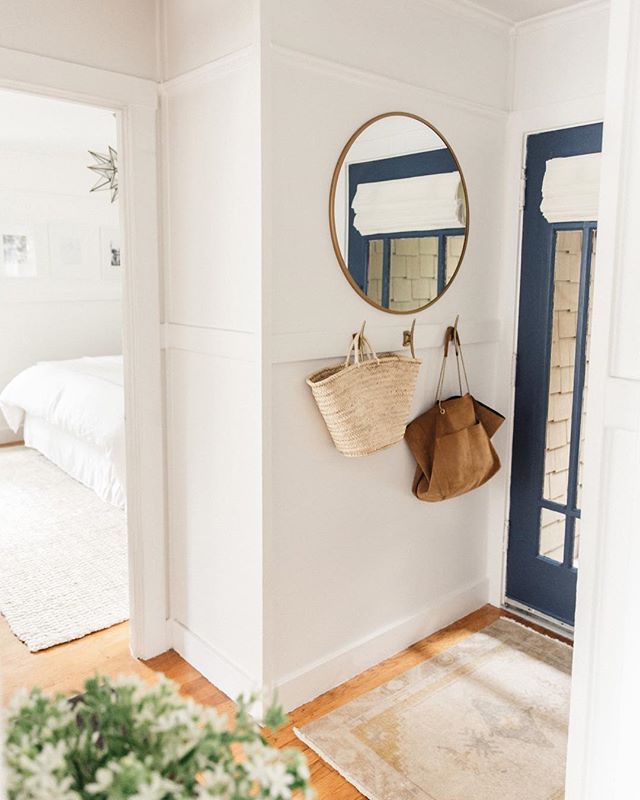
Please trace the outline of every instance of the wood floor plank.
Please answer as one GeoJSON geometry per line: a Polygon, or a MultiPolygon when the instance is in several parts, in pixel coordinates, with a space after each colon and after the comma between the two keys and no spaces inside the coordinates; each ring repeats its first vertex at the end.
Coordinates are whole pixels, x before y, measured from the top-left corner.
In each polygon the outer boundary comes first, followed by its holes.
{"type": "MultiPolygon", "coordinates": [[[[134,673],[153,683],[160,672],[176,681],[184,694],[205,705],[215,706],[221,713],[233,714],[233,702],[172,650],[145,662],[134,659],[129,652],[129,627],[126,622],[75,641],[33,654],[12,634],[4,618],[0,617],[0,664],[3,680],[3,696],[5,704],[18,688],[40,686],[44,691],[70,693],[79,689],[87,678],[97,673],[112,675],[134,673]]],[[[358,800],[362,795],[295,736],[292,729],[324,715],[461,641],[490,624],[501,616],[513,616],[492,606],[487,605],[450,626],[421,641],[295,710],[290,714],[287,726],[269,737],[276,745],[298,747],[307,755],[318,800],[358,800]]]]}

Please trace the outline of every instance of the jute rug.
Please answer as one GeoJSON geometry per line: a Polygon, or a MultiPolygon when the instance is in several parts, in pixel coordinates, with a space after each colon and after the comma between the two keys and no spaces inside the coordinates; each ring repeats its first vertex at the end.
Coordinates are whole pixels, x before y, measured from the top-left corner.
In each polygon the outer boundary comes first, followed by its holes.
{"type": "Polygon", "coordinates": [[[128,617],[127,545],[124,512],[100,500],[94,492],[80,484],[35,451],[22,447],[0,449],[0,609],[15,635],[34,651],[74,639],[124,620],[128,617]]]}
{"type": "Polygon", "coordinates": [[[370,800],[563,800],[564,780],[572,650],[568,646],[534,632],[510,620],[502,619],[395,679],[296,731],[297,735],[370,800]]]}

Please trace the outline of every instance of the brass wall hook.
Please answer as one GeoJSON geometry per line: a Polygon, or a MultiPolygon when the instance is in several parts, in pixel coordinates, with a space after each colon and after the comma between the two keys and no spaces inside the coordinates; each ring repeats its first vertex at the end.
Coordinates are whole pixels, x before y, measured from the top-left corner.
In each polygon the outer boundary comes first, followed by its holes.
{"type": "Polygon", "coordinates": [[[410,348],[412,358],[416,359],[415,358],[414,332],[415,332],[416,319],[414,317],[410,330],[403,331],[403,346],[405,347],[409,346],[410,348]]]}

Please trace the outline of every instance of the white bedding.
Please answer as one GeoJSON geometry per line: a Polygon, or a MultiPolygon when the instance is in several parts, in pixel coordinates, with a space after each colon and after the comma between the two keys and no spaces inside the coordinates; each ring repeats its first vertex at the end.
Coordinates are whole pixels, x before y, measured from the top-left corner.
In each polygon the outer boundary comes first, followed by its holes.
{"type": "Polygon", "coordinates": [[[23,371],[10,382],[0,395],[0,407],[14,433],[24,426],[25,444],[38,450],[71,475],[92,488],[103,499],[115,505],[124,506],[125,490],[124,403],[122,356],[108,356],[39,363],[23,371]]]}

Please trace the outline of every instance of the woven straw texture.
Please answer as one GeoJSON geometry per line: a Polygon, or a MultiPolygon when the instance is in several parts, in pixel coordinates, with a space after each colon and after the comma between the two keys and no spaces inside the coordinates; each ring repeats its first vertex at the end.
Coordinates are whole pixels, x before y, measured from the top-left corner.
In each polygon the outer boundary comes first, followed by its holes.
{"type": "Polygon", "coordinates": [[[381,354],[378,358],[373,352],[371,358],[323,369],[309,376],[307,381],[335,445],[339,452],[350,457],[364,456],[394,445],[403,439],[410,412],[412,400],[421,363],[419,359],[408,358],[392,354],[381,354]]]}
{"type": "Polygon", "coordinates": [[[15,635],[34,651],[72,640],[127,619],[128,615],[127,542],[124,511],[108,504],[35,451],[22,447],[0,449],[0,609],[15,635]]]}

